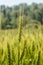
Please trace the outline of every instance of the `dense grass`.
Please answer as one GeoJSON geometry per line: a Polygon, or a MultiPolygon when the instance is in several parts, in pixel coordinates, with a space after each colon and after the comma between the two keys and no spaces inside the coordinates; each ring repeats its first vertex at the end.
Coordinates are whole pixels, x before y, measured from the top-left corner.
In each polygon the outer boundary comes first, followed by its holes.
{"type": "MultiPolygon", "coordinates": [[[[34,29],[34,28],[27,30],[29,29],[25,29],[25,28],[21,30],[20,31],[16,29],[14,30],[0,30],[0,65],[43,65],[43,29],[42,31],[41,27],[37,29],[34,29]],[[18,33],[18,31],[19,31],[19,32],[18,33]],[[21,32],[22,32],[22,33],[21,34],[21,32]],[[19,55],[18,56],[18,54],[19,54],[19,55]],[[18,64],[18,62],[19,62],[19,63],[18,64]]],[[[22,27],[21,26],[21,28],[22,28],[22,27]]]]}

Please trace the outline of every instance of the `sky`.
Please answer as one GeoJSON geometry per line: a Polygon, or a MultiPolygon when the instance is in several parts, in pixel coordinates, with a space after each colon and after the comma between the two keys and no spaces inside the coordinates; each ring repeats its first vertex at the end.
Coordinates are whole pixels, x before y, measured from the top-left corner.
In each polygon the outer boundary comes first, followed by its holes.
{"type": "Polygon", "coordinates": [[[37,3],[43,3],[43,0],[0,0],[0,5],[4,5],[9,6],[17,5],[21,3],[25,3],[30,4],[34,2],[37,3]]]}

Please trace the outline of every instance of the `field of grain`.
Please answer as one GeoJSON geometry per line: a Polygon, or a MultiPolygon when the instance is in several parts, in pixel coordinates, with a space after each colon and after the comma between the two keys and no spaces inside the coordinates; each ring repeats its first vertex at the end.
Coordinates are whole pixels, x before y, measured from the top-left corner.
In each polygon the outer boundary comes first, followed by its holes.
{"type": "MultiPolygon", "coordinates": [[[[0,65],[43,65],[43,33],[42,29],[38,28],[40,29],[33,29],[27,30],[29,29],[24,30],[26,29],[20,30],[16,30],[18,29],[12,30],[0,30],[0,65]]],[[[20,29],[21,29],[21,28],[20,27],[20,29]]]]}

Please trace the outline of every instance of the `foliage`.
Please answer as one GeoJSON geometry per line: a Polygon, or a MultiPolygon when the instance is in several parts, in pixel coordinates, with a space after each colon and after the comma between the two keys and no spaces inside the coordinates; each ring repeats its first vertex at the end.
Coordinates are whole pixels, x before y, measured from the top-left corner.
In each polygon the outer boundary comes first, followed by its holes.
{"type": "MultiPolygon", "coordinates": [[[[43,4],[36,4],[36,3],[32,3],[31,5],[28,5],[25,3],[24,4],[20,4],[12,7],[7,7],[3,5],[1,6],[0,6],[1,10],[0,11],[1,20],[0,21],[2,22],[0,24],[1,25],[1,29],[14,29],[14,28],[18,28],[18,20],[20,18],[19,16],[20,16],[20,11],[19,11],[21,6],[21,12],[22,12],[21,15],[22,15],[24,20],[23,20],[23,26],[25,26],[30,23],[29,22],[32,22],[30,20],[36,20],[37,22],[40,22],[41,24],[43,24],[43,4]],[[23,13],[23,14],[22,14],[23,13]]],[[[35,22],[35,21],[34,22],[35,22]]]]}

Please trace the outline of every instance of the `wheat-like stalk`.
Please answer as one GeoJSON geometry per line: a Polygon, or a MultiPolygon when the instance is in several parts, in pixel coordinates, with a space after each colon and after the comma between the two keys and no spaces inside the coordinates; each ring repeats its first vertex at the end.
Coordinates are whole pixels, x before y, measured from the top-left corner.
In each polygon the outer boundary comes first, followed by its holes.
{"type": "Polygon", "coordinates": [[[8,65],[11,65],[11,58],[10,47],[9,43],[7,43],[8,55],[8,65]]]}
{"type": "Polygon", "coordinates": [[[20,20],[19,24],[20,22],[19,27],[19,34],[18,45],[18,65],[21,65],[19,64],[20,54],[20,44],[22,33],[22,19],[21,10],[21,6],[20,8],[20,20]]]}
{"type": "Polygon", "coordinates": [[[3,55],[2,62],[1,60],[1,65],[3,65],[6,59],[6,55],[3,55]]]}
{"type": "Polygon", "coordinates": [[[21,63],[24,56],[26,47],[26,41],[25,39],[24,46],[20,59],[21,63]]]}
{"type": "Polygon", "coordinates": [[[36,65],[40,65],[40,61],[41,51],[38,52],[38,57],[36,65]]]}
{"type": "Polygon", "coordinates": [[[12,46],[12,65],[14,65],[15,61],[14,49],[12,46]]]}

